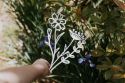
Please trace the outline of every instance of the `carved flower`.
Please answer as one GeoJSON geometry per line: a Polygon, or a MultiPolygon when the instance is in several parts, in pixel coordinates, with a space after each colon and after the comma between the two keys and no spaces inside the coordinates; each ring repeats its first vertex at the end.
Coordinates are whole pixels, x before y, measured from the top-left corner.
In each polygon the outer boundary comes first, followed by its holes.
{"type": "Polygon", "coordinates": [[[86,41],[84,40],[86,40],[84,35],[82,35],[84,34],[76,31],[75,30],[74,28],[73,30],[69,30],[70,34],[70,35],[74,40],[78,40],[79,42],[77,44],[78,48],[84,49],[83,48],[83,44],[86,44],[86,41]]]}
{"type": "Polygon", "coordinates": [[[65,28],[66,21],[67,20],[63,19],[63,15],[59,13],[58,14],[54,13],[52,14],[52,18],[49,18],[49,22],[52,27],[59,31],[62,30],[66,29],[65,28]]]}
{"type": "Polygon", "coordinates": [[[76,31],[75,30],[74,28],[73,30],[69,30],[70,34],[71,37],[75,40],[79,40],[79,44],[82,43],[80,44],[85,44],[86,43],[85,39],[86,40],[84,35],[82,35],[84,34],[76,31]]]}

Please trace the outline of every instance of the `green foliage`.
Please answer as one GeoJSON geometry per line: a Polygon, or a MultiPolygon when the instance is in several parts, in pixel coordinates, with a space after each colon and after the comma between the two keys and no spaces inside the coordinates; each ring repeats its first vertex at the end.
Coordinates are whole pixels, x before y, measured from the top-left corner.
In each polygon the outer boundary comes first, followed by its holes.
{"type": "MultiPolygon", "coordinates": [[[[125,57],[124,59],[125,51],[125,24],[124,26],[125,20],[125,12],[120,9],[112,0],[70,0],[72,1],[66,0],[19,0],[17,1],[11,2],[11,6],[14,10],[15,13],[17,17],[17,23],[22,26],[20,26],[20,30],[21,29],[23,33],[20,37],[24,42],[24,48],[22,54],[24,57],[29,56],[28,61],[32,62],[31,63],[35,60],[39,58],[46,58],[49,62],[51,58],[50,53],[50,51],[46,45],[43,49],[39,47],[40,43],[43,39],[43,38],[46,34],[46,30],[49,26],[47,22],[47,20],[50,16],[52,12],[56,12],[59,8],[59,7],[63,7],[64,10],[63,13],[66,17],[67,21],[66,27],[69,28],[74,28],[84,32],[87,38],[87,43],[85,47],[85,51],[80,53],[83,57],[87,51],[91,52],[94,58],[94,62],[97,66],[96,70],[91,68],[87,65],[82,65],[77,63],[79,62],[77,61],[80,56],[76,54],[76,59],[72,60],[72,64],[68,65],[62,65],[57,69],[55,70],[53,74],[55,74],[54,78],[61,81],[65,83],[115,83],[119,82],[120,83],[124,83],[125,62],[125,57]]],[[[63,47],[64,42],[68,42],[68,37],[69,36],[65,35],[59,45],[63,47]]],[[[67,28],[66,33],[68,30],[67,28]]]]}

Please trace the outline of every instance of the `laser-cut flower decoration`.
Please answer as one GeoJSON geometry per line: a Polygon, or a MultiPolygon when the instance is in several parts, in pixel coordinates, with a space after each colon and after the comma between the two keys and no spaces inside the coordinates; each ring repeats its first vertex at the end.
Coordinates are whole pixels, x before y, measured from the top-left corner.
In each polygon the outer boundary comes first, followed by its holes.
{"type": "Polygon", "coordinates": [[[59,13],[60,14],[53,13],[52,16],[52,18],[49,18],[49,22],[52,27],[59,31],[62,30],[66,29],[65,28],[66,21],[67,20],[63,19],[63,15],[59,13]]]}
{"type": "Polygon", "coordinates": [[[79,40],[79,43],[85,44],[86,43],[85,38],[86,37],[82,34],[84,33],[82,33],[75,31],[75,29],[71,30],[69,30],[70,34],[71,37],[75,40],[79,40]]]}
{"type": "Polygon", "coordinates": [[[61,13],[53,13],[51,18],[48,19],[49,23],[50,24],[52,28],[49,28],[47,29],[48,45],[51,51],[52,56],[52,60],[50,66],[50,72],[51,72],[57,67],[61,64],[63,63],[66,64],[70,64],[70,61],[67,59],[71,58],[75,58],[74,52],[75,53],[80,53],[81,49],[83,50],[84,46],[83,46],[86,42],[85,35],[84,37],[83,33],[78,32],[73,29],[74,30],[69,30],[70,35],[72,39],[70,43],[69,44],[65,44],[64,49],[63,51],[60,51],[60,47],[57,46],[57,44],[60,39],[65,33],[66,32],[60,32],[60,30],[64,30],[65,28],[66,21],[61,13]],[[69,47],[73,46],[71,47],[73,47],[72,51],[69,51],[69,47]],[[52,46],[51,40],[55,40],[53,42],[54,45],[52,46]],[[75,46],[73,43],[75,40],[77,43],[75,46]],[[51,33],[55,32],[54,33],[54,34],[51,33]],[[58,31],[58,35],[57,33],[58,31]]]}
{"type": "MultiPolygon", "coordinates": [[[[82,35],[84,34],[76,31],[75,30],[74,28],[73,30],[69,30],[70,34],[70,35],[74,40],[78,40],[78,41],[77,45],[79,49],[80,47],[83,51],[83,47],[84,48],[82,44],[86,44],[86,39],[84,35],[82,35]]],[[[74,48],[75,50],[75,47],[74,48]]],[[[78,52],[79,52],[79,51],[78,50],[78,52]]]]}

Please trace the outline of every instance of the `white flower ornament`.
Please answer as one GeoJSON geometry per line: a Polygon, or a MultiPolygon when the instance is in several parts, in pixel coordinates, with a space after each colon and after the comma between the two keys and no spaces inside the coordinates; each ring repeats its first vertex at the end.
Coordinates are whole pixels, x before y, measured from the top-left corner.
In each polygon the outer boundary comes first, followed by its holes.
{"type": "Polygon", "coordinates": [[[70,61],[67,59],[71,58],[75,58],[74,52],[75,53],[80,53],[80,49],[81,49],[85,48],[82,46],[86,43],[85,39],[86,40],[84,35],[83,34],[83,33],[78,32],[73,29],[74,30],[69,30],[70,35],[72,39],[70,43],[68,44],[69,45],[65,44],[64,49],[61,53],[59,46],[58,48],[57,44],[60,39],[64,34],[66,32],[63,32],[59,33],[60,30],[64,30],[65,28],[66,21],[61,13],[53,13],[51,18],[47,19],[49,20],[49,23],[53,29],[49,28],[47,30],[48,40],[48,44],[47,44],[49,47],[51,51],[52,56],[52,60],[50,66],[50,72],[51,72],[58,66],[62,63],[66,64],[70,64],[70,61]],[[70,51],[68,51],[69,47],[71,47],[72,45],[73,44],[73,49],[70,53],[70,51]],[[52,44],[51,46],[51,41],[53,37],[54,39],[53,38],[54,42],[54,47],[52,44]],[[76,47],[73,43],[74,41],[77,41],[77,45],[76,47]],[[52,35],[53,30],[54,28],[54,34],[52,38],[52,35]],[[58,32],[59,34],[56,33],[58,32]]]}
{"type": "Polygon", "coordinates": [[[69,30],[70,34],[70,35],[74,40],[78,40],[81,41],[82,44],[85,44],[86,43],[85,38],[86,37],[82,34],[84,33],[82,33],[75,31],[75,29],[71,30],[69,30]]]}
{"type": "Polygon", "coordinates": [[[54,28],[59,31],[62,30],[66,29],[65,28],[66,21],[67,20],[63,19],[63,15],[62,14],[58,14],[54,13],[52,14],[52,18],[49,18],[49,22],[53,28],[54,28]]]}

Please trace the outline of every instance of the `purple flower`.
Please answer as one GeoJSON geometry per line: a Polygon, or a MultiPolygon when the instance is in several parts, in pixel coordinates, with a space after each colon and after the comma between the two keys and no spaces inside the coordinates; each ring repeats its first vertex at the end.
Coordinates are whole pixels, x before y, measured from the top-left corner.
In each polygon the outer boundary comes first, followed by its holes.
{"type": "Polygon", "coordinates": [[[96,65],[90,60],[88,60],[89,64],[89,65],[91,68],[95,68],[96,65]]]}
{"type": "Polygon", "coordinates": [[[79,58],[78,61],[79,64],[82,64],[85,60],[86,62],[86,58],[79,58]]]}
{"type": "Polygon", "coordinates": [[[91,68],[95,68],[97,66],[95,64],[91,63],[90,66],[91,68]]]}
{"type": "MultiPolygon", "coordinates": [[[[45,36],[43,40],[40,42],[40,46],[38,47],[42,48],[46,45],[48,45],[48,36],[45,36]]],[[[52,49],[54,49],[54,43],[52,41],[51,44],[52,49]]]]}
{"type": "Polygon", "coordinates": [[[87,53],[85,56],[86,59],[88,60],[92,58],[92,57],[91,53],[87,53]]]}
{"type": "Polygon", "coordinates": [[[44,38],[40,43],[39,47],[42,48],[48,43],[48,36],[45,36],[44,38]]]}
{"type": "Polygon", "coordinates": [[[96,65],[93,63],[91,59],[92,59],[92,55],[89,53],[88,53],[84,56],[86,57],[79,58],[78,61],[79,64],[90,64],[88,65],[92,68],[95,68],[96,65]]]}

